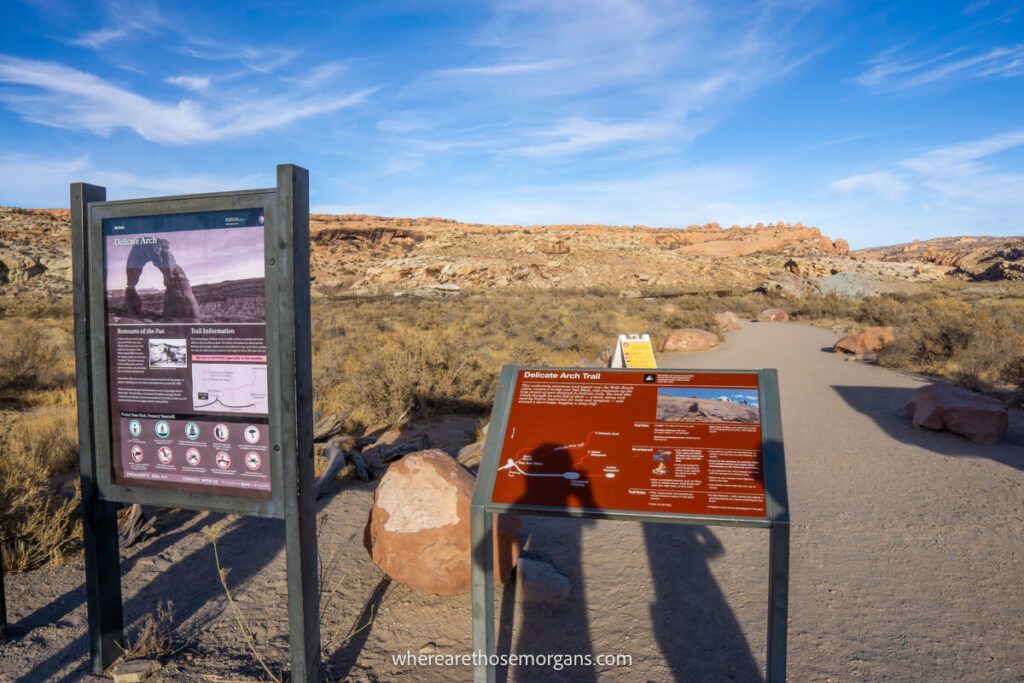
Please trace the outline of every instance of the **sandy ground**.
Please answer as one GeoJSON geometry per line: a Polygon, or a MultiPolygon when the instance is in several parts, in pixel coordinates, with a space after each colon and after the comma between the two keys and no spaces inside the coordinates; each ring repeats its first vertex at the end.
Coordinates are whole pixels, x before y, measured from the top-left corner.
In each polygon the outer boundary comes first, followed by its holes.
{"type": "MultiPolygon", "coordinates": [[[[830,331],[792,324],[747,324],[715,352],[664,356],[662,366],[705,368],[779,368],[793,525],[789,657],[791,681],[1022,681],[1024,675],[1024,418],[1015,410],[1008,438],[996,446],[977,446],[952,434],[915,431],[901,409],[919,379],[822,352],[837,339],[830,331]]],[[[542,653],[621,653],[633,655],[631,668],[513,668],[499,674],[512,681],[750,681],[764,676],[767,532],[748,529],[524,518],[525,553],[551,562],[573,581],[572,600],[556,605],[525,603],[508,587],[500,597],[499,646],[506,651],[542,653]]],[[[175,638],[184,648],[162,672],[165,680],[260,678],[260,669],[246,650],[217,583],[211,549],[198,531],[223,519],[222,560],[263,655],[277,668],[288,660],[281,522],[169,511],[160,516],[161,535],[127,551],[123,561],[125,614],[130,634],[159,599],[175,601],[175,638]]],[[[374,485],[345,483],[322,504],[321,555],[337,550],[333,579],[340,584],[325,612],[323,641],[331,671],[338,680],[471,680],[469,669],[416,668],[394,664],[392,655],[411,652],[463,653],[471,650],[469,598],[422,597],[389,582],[371,565],[361,540],[374,485]]],[[[86,680],[85,608],[80,564],[8,577],[8,600],[15,641],[0,651],[0,680],[86,680]]],[[[454,450],[472,436],[448,425],[431,433],[431,443],[454,450]]]]}

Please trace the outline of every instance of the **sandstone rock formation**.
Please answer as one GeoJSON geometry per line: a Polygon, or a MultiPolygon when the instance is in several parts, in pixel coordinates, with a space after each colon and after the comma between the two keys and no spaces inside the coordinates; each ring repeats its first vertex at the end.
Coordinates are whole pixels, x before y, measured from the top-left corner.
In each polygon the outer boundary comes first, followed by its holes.
{"type": "Polygon", "coordinates": [[[690,328],[684,328],[671,331],[661,345],[660,352],[685,352],[714,350],[719,344],[719,339],[717,335],[705,330],[690,328]]]}
{"type": "MultiPolygon", "coordinates": [[[[437,218],[394,218],[359,215],[311,215],[311,268],[314,293],[375,296],[396,293],[435,298],[459,295],[440,286],[474,290],[492,288],[548,289],[598,287],[621,291],[625,297],[643,298],[668,288],[688,292],[749,292],[759,289],[795,298],[820,294],[857,297],[916,290],[917,284],[971,272],[981,278],[1014,277],[1020,261],[1010,242],[1004,240],[1004,254],[990,263],[981,255],[972,266],[961,258],[956,266],[920,260],[915,252],[892,260],[888,254],[860,252],[850,256],[845,241],[828,239],[816,228],[799,225],[774,224],[724,228],[714,223],[676,228],[586,225],[502,226],[470,224],[437,218]]],[[[65,210],[25,210],[0,207],[0,285],[7,293],[56,295],[70,294],[69,212],[65,210]]],[[[202,297],[199,284],[194,291],[205,316],[223,317],[224,311],[209,311],[215,300],[202,297]]],[[[254,306],[260,302],[256,296],[248,296],[254,306]]]]}
{"type": "Polygon", "coordinates": [[[715,316],[715,322],[719,332],[723,332],[735,331],[741,329],[742,325],[737,315],[731,311],[717,313],[715,316]]]}
{"type": "Polygon", "coordinates": [[[759,421],[759,412],[757,407],[728,401],[700,398],[659,395],[657,402],[657,421],[699,422],[725,422],[754,423],[759,421]]]}
{"type": "Polygon", "coordinates": [[[946,237],[890,246],[859,250],[854,254],[859,258],[909,262],[922,262],[946,267],[953,277],[974,281],[999,280],[1024,280],[1024,237],[971,237],[946,237]]]}
{"type": "Polygon", "coordinates": [[[834,350],[854,354],[861,354],[880,351],[884,346],[895,341],[895,337],[889,329],[877,326],[873,326],[859,333],[849,335],[839,340],[834,346],[834,350]]]}
{"type": "Polygon", "coordinates": [[[165,287],[164,306],[161,319],[165,321],[184,322],[202,322],[200,309],[193,292],[189,280],[180,266],[175,265],[165,279],[165,287]]]}
{"type": "Polygon", "coordinates": [[[998,442],[1007,432],[1009,419],[1007,406],[1002,400],[953,385],[935,384],[917,389],[906,406],[915,427],[933,430],[948,430],[981,444],[992,444],[998,442]]]}
{"type": "Polygon", "coordinates": [[[762,322],[786,322],[789,318],[788,314],[783,310],[776,308],[767,308],[760,312],[757,319],[762,322]]]}
{"type": "MultiPolygon", "coordinates": [[[[444,452],[435,449],[412,453],[391,465],[377,487],[364,538],[364,542],[375,564],[390,577],[419,592],[449,595],[470,591],[471,585],[469,508],[474,488],[474,477],[444,452]]],[[[504,515],[496,518],[495,581],[507,582],[519,555],[519,522],[517,517],[504,515]]]]}

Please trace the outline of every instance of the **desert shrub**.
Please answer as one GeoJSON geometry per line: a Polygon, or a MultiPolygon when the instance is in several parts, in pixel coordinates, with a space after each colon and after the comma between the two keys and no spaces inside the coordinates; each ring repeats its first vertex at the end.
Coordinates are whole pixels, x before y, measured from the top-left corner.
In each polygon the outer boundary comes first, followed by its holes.
{"type": "Polygon", "coordinates": [[[1024,310],[1013,306],[995,306],[987,303],[971,304],[959,302],[936,300],[924,306],[919,313],[903,323],[897,330],[897,341],[879,352],[879,361],[882,365],[947,377],[966,387],[978,390],[998,388],[1013,379],[1006,379],[1014,374],[1011,364],[1024,354],[1024,310]]]}
{"type": "Polygon", "coordinates": [[[78,518],[78,483],[72,472],[76,453],[75,425],[64,410],[51,409],[23,415],[0,414],[0,540],[5,568],[10,571],[23,571],[51,563],[61,563],[76,551],[80,536],[80,526],[78,518]],[[69,473],[71,477],[62,477],[62,473],[69,473]]]}
{"type": "Polygon", "coordinates": [[[173,601],[157,602],[155,613],[151,612],[146,614],[134,635],[126,635],[124,645],[122,649],[125,660],[144,659],[161,659],[172,655],[181,648],[175,644],[173,630],[174,618],[173,601]]]}
{"type": "Polygon", "coordinates": [[[622,299],[617,292],[595,291],[492,291],[469,294],[454,300],[390,299],[370,301],[350,300],[319,306],[314,310],[314,392],[316,412],[321,415],[352,409],[355,422],[367,424],[396,422],[406,416],[455,411],[484,413],[493,399],[498,374],[503,363],[570,365],[595,362],[620,333],[648,333],[657,338],[674,326],[713,328],[713,313],[725,309],[701,297],[682,297],[672,300],[680,313],[666,315],[662,310],[665,300],[622,299]]]}
{"type": "Polygon", "coordinates": [[[1013,358],[1007,362],[1003,369],[1002,379],[1014,388],[1014,392],[1011,398],[1011,402],[1018,407],[1024,407],[1024,355],[1013,358]]]}
{"type": "Polygon", "coordinates": [[[0,338],[7,340],[0,348],[0,395],[10,400],[24,397],[29,392],[73,387],[75,381],[73,337],[65,321],[40,321],[20,319],[0,320],[0,338]]]}

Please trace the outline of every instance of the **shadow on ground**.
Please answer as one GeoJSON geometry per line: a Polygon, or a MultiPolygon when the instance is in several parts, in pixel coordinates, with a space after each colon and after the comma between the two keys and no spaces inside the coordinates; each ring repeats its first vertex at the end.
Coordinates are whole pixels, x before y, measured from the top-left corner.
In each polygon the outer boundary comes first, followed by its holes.
{"type": "MultiPolygon", "coordinates": [[[[178,629],[210,601],[220,600],[223,596],[210,545],[204,543],[175,561],[169,569],[158,574],[134,595],[123,603],[125,630],[130,634],[146,614],[151,613],[158,602],[169,598],[174,601],[174,630],[178,629]]],[[[232,588],[238,587],[257,573],[275,557],[283,546],[283,525],[280,521],[254,518],[242,518],[220,537],[219,546],[223,564],[231,569],[229,582],[232,588]],[[262,539],[260,548],[255,549],[253,539],[262,539]]],[[[65,675],[64,680],[77,680],[89,673],[86,654],[89,650],[87,635],[83,634],[21,676],[17,681],[59,680],[60,670],[77,662],[77,668],[65,675]]],[[[23,620],[29,624],[35,623],[36,615],[53,608],[69,612],[84,603],[84,588],[79,587],[23,620]]],[[[167,534],[146,547],[142,553],[147,557],[154,556],[172,545],[176,539],[175,534],[167,534]]],[[[254,667],[252,671],[239,671],[244,675],[258,675],[259,669],[254,667]]],[[[217,515],[210,518],[206,524],[213,524],[223,516],[217,515]]],[[[199,527],[194,527],[186,533],[194,533],[199,527]]],[[[201,625],[193,624],[193,629],[201,629],[201,625]]]]}
{"type": "Polygon", "coordinates": [[[991,445],[977,444],[955,434],[914,428],[905,407],[914,392],[913,388],[862,386],[833,386],[833,388],[850,407],[871,418],[889,436],[899,442],[928,450],[945,456],[987,458],[1018,470],[1024,470],[1024,418],[1019,410],[1011,410],[1010,430],[1000,443],[991,445]]]}
{"type": "MultiPolygon", "coordinates": [[[[644,523],[642,529],[655,600],[646,606],[638,604],[637,611],[647,611],[656,643],[640,644],[644,651],[657,649],[674,681],[761,681],[762,675],[742,628],[711,571],[710,562],[725,553],[719,540],[706,526],[644,523]]],[[[515,615],[509,604],[515,593],[506,586],[496,638],[499,653],[595,655],[590,628],[590,612],[600,612],[602,604],[615,601],[604,594],[611,586],[587,585],[583,575],[582,531],[591,521],[580,519],[543,519],[524,517],[524,538],[528,533],[538,541],[530,547],[540,553],[571,581],[572,589],[568,600],[556,603],[520,601],[520,624],[512,624],[515,615]],[[519,636],[512,642],[513,629],[519,636]]],[[[590,496],[589,488],[567,486],[551,477],[528,477],[518,503],[593,509],[598,507],[590,496]]],[[[500,680],[596,681],[605,674],[620,678],[626,670],[577,664],[560,669],[521,666],[498,672],[500,680]]],[[[567,450],[557,444],[545,444],[536,449],[549,471],[568,471],[573,467],[567,450]]],[[[643,577],[634,582],[617,582],[617,588],[635,584],[639,593],[643,577]]],[[[628,650],[604,643],[614,653],[628,650]]],[[[615,556],[602,559],[615,564],[615,556]]]]}

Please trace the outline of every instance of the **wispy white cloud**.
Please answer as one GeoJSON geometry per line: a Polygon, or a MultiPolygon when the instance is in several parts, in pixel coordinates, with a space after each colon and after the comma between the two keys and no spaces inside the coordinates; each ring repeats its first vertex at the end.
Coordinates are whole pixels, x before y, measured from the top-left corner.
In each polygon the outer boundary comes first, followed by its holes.
{"type": "Polygon", "coordinates": [[[431,122],[421,114],[415,112],[407,111],[392,113],[379,121],[376,125],[377,129],[390,133],[403,134],[420,131],[431,127],[431,122]]]}
{"type": "Polygon", "coordinates": [[[992,47],[979,52],[962,47],[931,56],[899,57],[900,50],[888,50],[878,55],[867,63],[868,68],[854,78],[854,82],[864,87],[882,90],[908,90],[925,86],[942,81],[958,80],[1008,79],[1024,75],[1024,44],[992,47]]]}
{"type": "Polygon", "coordinates": [[[107,26],[84,32],[68,41],[70,44],[94,49],[103,49],[113,42],[128,38],[154,34],[159,29],[168,24],[157,3],[147,0],[136,0],[129,2],[122,0],[107,0],[104,4],[106,13],[110,19],[107,26]]]}
{"type": "Polygon", "coordinates": [[[1024,145],[1024,130],[1014,130],[985,138],[933,149],[920,155],[901,162],[901,166],[926,175],[966,175],[978,172],[979,168],[976,162],[986,157],[1024,145]]]}
{"type": "Polygon", "coordinates": [[[442,78],[475,77],[483,77],[502,76],[534,73],[552,70],[567,65],[567,60],[550,60],[524,63],[512,63],[442,69],[435,72],[433,77],[442,78]]]}
{"type": "Polygon", "coordinates": [[[201,76],[192,76],[183,74],[166,78],[164,82],[175,85],[194,92],[200,93],[208,89],[210,85],[210,78],[201,76]]]}
{"type": "Polygon", "coordinates": [[[904,197],[909,189],[909,185],[905,178],[894,172],[888,171],[880,171],[870,173],[855,175],[832,181],[829,187],[842,193],[869,192],[888,200],[895,201],[904,197]]]}
{"type": "Polygon", "coordinates": [[[519,0],[496,3],[494,16],[469,37],[466,53],[472,55],[465,65],[434,71],[405,88],[410,98],[445,97],[445,108],[461,119],[460,109],[472,102],[477,111],[466,115],[478,120],[491,114],[507,125],[492,127],[489,147],[497,154],[509,153],[549,159],[603,150],[617,151],[624,145],[677,145],[704,131],[718,112],[795,69],[820,51],[803,49],[807,41],[798,40],[808,3],[759,2],[734,4],[646,0],[624,3],[613,0],[569,0],[557,3],[519,0]],[[515,119],[519,110],[530,111],[530,115],[515,119]]]}
{"type": "Polygon", "coordinates": [[[626,142],[646,142],[669,136],[675,131],[675,127],[671,122],[661,121],[631,121],[615,123],[609,123],[578,117],[573,117],[560,122],[552,128],[535,132],[533,136],[544,141],[515,148],[509,151],[517,154],[534,157],[549,157],[569,155],[626,142]]]}
{"type": "Polygon", "coordinates": [[[936,148],[898,162],[890,169],[852,176],[832,181],[829,185],[832,189],[847,195],[866,194],[896,201],[914,192],[929,204],[955,208],[959,211],[986,210],[1010,207],[1018,207],[1024,211],[1024,173],[1003,169],[988,159],[1000,153],[1024,146],[1024,129],[1005,132],[984,138],[936,148]]]}
{"type": "Polygon", "coordinates": [[[172,103],[157,101],[128,90],[91,74],[58,64],[0,55],[0,82],[23,87],[0,92],[0,101],[27,120],[59,128],[82,129],[105,136],[120,128],[131,129],[147,140],[164,144],[191,144],[237,137],[283,126],[299,120],[353,106],[364,101],[373,90],[364,90],[342,95],[323,95],[304,90],[269,96],[252,96],[249,101],[210,108],[190,99],[172,103]]]}
{"type": "Polygon", "coordinates": [[[318,205],[317,210],[395,215],[395,207],[401,207],[401,215],[442,216],[464,221],[498,224],[519,224],[594,223],[628,225],[643,224],[668,227],[713,221],[732,221],[763,220],[764,212],[751,205],[744,205],[755,185],[752,175],[745,168],[710,165],[659,173],[635,174],[615,179],[560,182],[554,185],[507,185],[498,190],[474,184],[474,178],[464,178],[464,189],[458,194],[411,190],[407,187],[395,191],[395,196],[378,194],[368,201],[361,198],[347,205],[325,203],[318,205]]]}
{"type": "Polygon", "coordinates": [[[227,44],[218,41],[204,39],[194,35],[186,35],[184,43],[177,49],[184,55],[205,61],[218,62],[236,62],[257,73],[268,74],[273,72],[293,61],[299,54],[298,50],[272,46],[254,47],[232,43],[227,44]]]}
{"type": "Polygon", "coordinates": [[[73,182],[88,182],[107,187],[111,199],[124,197],[186,194],[200,192],[209,192],[210,188],[229,189],[246,189],[272,185],[273,181],[269,174],[244,176],[191,173],[152,176],[120,171],[113,171],[95,165],[88,154],[61,159],[52,157],[0,152],[0,174],[5,180],[0,187],[0,204],[8,205],[66,207],[69,184],[73,182]]]}
{"type": "Polygon", "coordinates": [[[1024,211],[1024,173],[1003,169],[988,159],[994,155],[1024,146],[1024,128],[984,138],[930,150],[920,155],[902,161],[897,165],[916,174],[917,180],[921,186],[936,194],[942,202],[967,207],[1018,207],[1024,211]]]}

